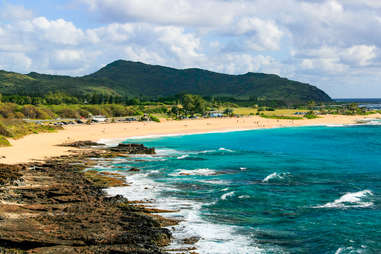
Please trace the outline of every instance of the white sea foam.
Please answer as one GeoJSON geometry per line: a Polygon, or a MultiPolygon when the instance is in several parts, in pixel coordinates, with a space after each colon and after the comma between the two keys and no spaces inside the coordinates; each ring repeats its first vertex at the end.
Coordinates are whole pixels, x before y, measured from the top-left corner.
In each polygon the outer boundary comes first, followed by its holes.
{"type": "MultiPolygon", "coordinates": [[[[190,246],[185,244],[181,240],[192,237],[196,237],[200,239],[195,245],[197,253],[216,254],[221,254],[230,253],[234,254],[243,253],[264,253],[264,251],[258,247],[251,244],[250,236],[236,234],[239,229],[238,227],[231,226],[211,223],[204,220],[201,216],[200,210],[202,206],[202,204],[198,202],[190,201],[170,200],[170,202],[178,202],[179,206],[183,202],[190,202],[186,204],[188,208],[182,210],[176,215],[181,217],[183,220],[180,224],[174,227],[173,236],[174,240],[168,249],[176,249],[190,246]]],[[[168,214],[168,216],[174,216],[173,214],[168,214]]]]}
{"type": "MultiPolygon", "coordinates": [[[[264,253],[264,250],[255,245],[250,235],[243,235],[236,233],[241,229],[237,226],[215,224],[204,220],[201,214],[201,210],[204,205],[209,205],[197,201],[189,200],[183,200],[173,197],[161,196],[161,192],[176,191],[176,190],[167,185],[154,181],[146,176],[153,172],[149,171],[148,173],[140,173],[129,176],[129,181],[132,185],[125,187],[117,187],[105,189],[108,195],[122,195],[133,201],[141,200],[152,202],[146,205],[154,208],[175,210],[175,213],[165,213],[160,215],[170,218],[182,220],[179,224],[171,227],[174,240],[167,249],[176,249],[189,247],[189,245],[184,244],[183,240],[192,237],[196,237],[201,239],[194,245],[198,253],[215,254],[220,254],[259,253],[264,253]]],[[[226,198],[231,194],[227,193],[226,198]]]]}
{"type": "Polygon", "coordinates": [[[204,150],[202,151],[196,152],[196,154],[200,154],[211,153],[216,152],[216,150],[204,150]]]}
{"type": "Polygon", "coordinates": [[[357,208],[364,208],[373,206],[373,202],[368,201],[364,201],[363,199],[368,198],[374,194],[369,190],[365,190],[361,191],[352,193],[347,193],[342,196],[338,199],[333,202],[326,203],[326,204],[314,207],[315,208],[352,208],[350,207],[357,208]]]}
{"type": "Polygon", "coordinates": [[[237,198],[242,199],[247,199],[251,197],[248,195],[241,195],[237,198]]]}
{"type": "Polygon", "coordinates": [[[184,159],[190,156],[187,154],[183,154],[185,155],[182,155],[176,158],[180,160],[182,159],[184,159]]]}
{"type": "Polygon", "coordinates": [[[221,147],[222,148],[217,149],[220,151],[231,152],[235,152],[233,150],[221,147]]]}
{"type": "Polygon", "coordinates": [[[328,124],[325,126],[330,127],[344,127],[348,125],[340,124],[328,124]]]}
{"type": "Polygon", "coordinates": [[[180,169],[176,172],[168,175],[171,176],[192,176],[196,175],[201,176],[208,176],[215,175],[218,173],[214,170],[206,168],[201,168],[203,169],[196,169],[192,170],[180,169]]]}
{"type": "Polygon", "coordinates": [[[371,121],[370,121],[366,124],[369,125],[381,125],[381,120],[373,120],[371,121]]]}
{"type": "Polygon", "coordinates": [[[248,169],[245,167],[240,167],[241,172],[242,171],[246,171],[248,169]]]}
{"type": "Polygon", "coordinates": [[[233,191],[231,192],[226,193],[221,196],[221,200],[225,200],[229,197],[230,197],[234,196],[235,192],[233,191]]]}
{"type": "Polygon", "coordinates": [[[276,179],[277,180],[281,180],[285,178],[288,174],[289,173],[279,173],[275,172],[265,177],[262,181],[262,182],[267,183],[271,181],[276,179]]]}
{"type": "Polygon", "coordinates": [[[208,184],[222,185],[226,185],[230,183],[228,181],[220,180],[200,180],[199,182],[205,183],[208,184]]]}
{"type": "Polygon", "coordinates": [[[156,149],[156,154],[160,156],[167,156],[178,155],[183,153],[184,152],[173,149],[156,149]]]}
{"type": "Polygon", "coordinates": [[[341,247],[336,250],[335,254],[347,254],[368,253],[367,250],[367,246],[363,245],[361,245],[361,248],[355,248],[351,246],[349,247],[341,247]]]}

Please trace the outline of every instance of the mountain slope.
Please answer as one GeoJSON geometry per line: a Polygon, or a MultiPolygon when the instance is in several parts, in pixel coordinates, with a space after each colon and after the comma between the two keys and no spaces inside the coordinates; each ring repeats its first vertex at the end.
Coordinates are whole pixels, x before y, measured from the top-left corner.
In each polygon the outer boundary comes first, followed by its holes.
{"type": "Polygon", "coordinates": [[[249,73],[242,75],[229,75],[198,69],[189,69],[181,70],[160,66],[149,65],[137,62],[118,60],[106,66],[95,73],[82,77],[75,77],[51,75],[32,73],[26,75],[0,71],[0,93],[7,94],[15,94],[36,96],[45,94],[49,92],[62,92],[76,96],[97,93],[101,93],[133,97],[140,96],[155,98],[175,95],[182,93],[191,93],[206,96],[227,96],[242,99],[247,99],[251,97],[272,100],[280,100],[291,103],[299,103],[313,100],[318,102],[332,100],[329,96],[321,90],[311,85],[282,78],[276,75],[257,73],[249,73]]]}

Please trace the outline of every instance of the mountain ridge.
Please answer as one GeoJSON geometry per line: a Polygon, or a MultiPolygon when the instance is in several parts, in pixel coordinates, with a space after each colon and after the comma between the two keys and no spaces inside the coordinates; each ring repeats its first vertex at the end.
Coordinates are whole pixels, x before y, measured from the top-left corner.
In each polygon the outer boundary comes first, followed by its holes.
{"type": "Polygon", "coordinates": [[[117,60],[90,74],[78,77],[74,77],[63,75],[52,75],[33,72],[22,74],[12,72],[0,71],[0,93],[7,95],[14,94],[33,96],[43,95],[49,92],[63,92],[73,96],[80,96],[97,93],[107,94],[130,97],[138,97],[155,98],[172,96],[184,93],[191,93],[203,96],[221,96],[242,99],[256,98],[263,100],[278,100],[290,103],[303,103],[312,100],[318,102],[332,101],[330,97],[323,91],[316,87],[308,84],[283,78],[275,74],[271,74],[248,72],[244,74],[234,75],[215,72],[198,68],[179,69],[157,65],[151,65],[140,62],[117,60]]]}

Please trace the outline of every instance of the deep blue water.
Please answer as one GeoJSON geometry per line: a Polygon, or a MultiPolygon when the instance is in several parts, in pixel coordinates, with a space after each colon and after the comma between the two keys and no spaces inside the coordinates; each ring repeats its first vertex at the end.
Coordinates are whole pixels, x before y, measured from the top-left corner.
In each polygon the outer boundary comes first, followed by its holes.
{"type": "Polygon", "coordinates": [[[197,245],[201,253],[381,253],[381,126],[310,127],[274,129],[221,133],[128,140],[127,142],[143,143],[148,146],[157,148],[158,156],[138,156],[132,159],[114,162],[113,166],[125,168],[137,167],[143,170],[136,174],[128,173],[128,179],[136,184],[138,189],[126,191],[127,196],[134,194],[137,199],[146,197],[161,200],[161,204],[175,202],[172,207],[182,209],[176,216],[187,221],[181,224],[175,233],[178,237],[199,235],[201,239],[197,245]],[[144,180],[149,184],[158,184],[153,188],[139,188],[137,181],[144,180]]]}

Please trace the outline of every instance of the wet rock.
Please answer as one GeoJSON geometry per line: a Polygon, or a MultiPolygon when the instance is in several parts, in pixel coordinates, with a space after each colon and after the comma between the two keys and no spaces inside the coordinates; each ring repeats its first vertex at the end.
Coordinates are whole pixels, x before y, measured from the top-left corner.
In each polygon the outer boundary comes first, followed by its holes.
{"type": "Polygon", "coordinates": [[[130,154],[155,154],[155,149],[153,148],[148,148],[146,147],[142,144],[124,144],[122,143],[117,146],[110,149],[110,150],[114,152],[118,152],[130,154]]]}
{"type": "Polygon", "coordinates": [[[200,240],[200,237],[192,237],[184,239],[183,238],[183,243],[186,244],[192,245],[196,243],[200,240]]]}
{"type": "Polygon", "coordinates": [[[136,168],[132,168],[128,171],[133,172],[140,172],[140,169],[136,168]]]}
{"type": "MultiPolygon", "coordinates": [[[[111,151],[96,150],[86,153],[80,152],[76,155],[64,156],[45,162],[11,166],[7,165],[0,165],[0,200],[3,204],[0,208],[1,219],[0,228],[0,253],[142,253],[165,253],[161,248],[169,244],[171,237],[170,231],[164,227],[164,219],[156,218],[149,209],[132,203],[122,196],[106,197],[103,188],[108,186],[105,177],[112,178],[117,176],[109,175],[102,175],[102,185],[93,184],[100,179],[83,171],[88,163],[88,156],[93,156],[99,158],[105,155],[110,155],[111,151]],[[21,178],[23,185],[18,184],[21,178]]],[[[134,147],[131,151],[141,151],[142,148],[134,147]]]]}
{"type": "Polygon", "coordinates": [[[12,165],[0,164],[0,186],[8,184],[11,184],[20,179],[22,175],[20,172],[23,168],[23,166],[16,165],[12,165]]]}

